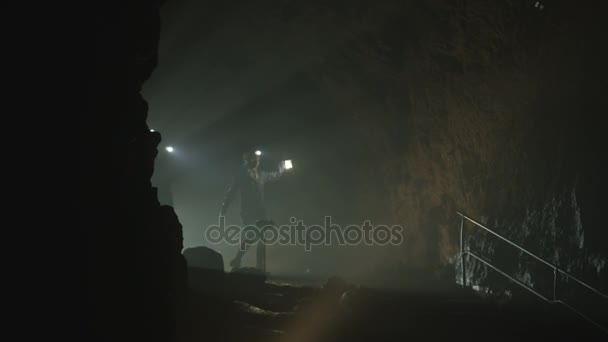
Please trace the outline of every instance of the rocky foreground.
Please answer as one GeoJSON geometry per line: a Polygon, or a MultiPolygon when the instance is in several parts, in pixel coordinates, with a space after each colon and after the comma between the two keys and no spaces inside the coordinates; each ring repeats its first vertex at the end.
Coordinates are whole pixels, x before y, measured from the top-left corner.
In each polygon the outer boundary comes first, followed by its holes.
{"type": "Polygon", "coordinates": [[[430,284],[427,291],[402,291],[365,288],[347,283],[337,278],[331,278],[322,286],[301,286],[266,280],[264,276],[259,274],[224,273],[190,268],[190,293],[184,304],[185,317],[180,326],[180,335],[186,341],[364,341],[417,339],[427,341],[464,340],[520,341],[541,338],[575,338],[586,341],[603,340],[606,336],[583,320],[559,307],[548,305],[526,297],[520,300],[500,301],[481,297],[475,293],[455,287],[451,290],[436,291],[434,284],[430,284]]]}

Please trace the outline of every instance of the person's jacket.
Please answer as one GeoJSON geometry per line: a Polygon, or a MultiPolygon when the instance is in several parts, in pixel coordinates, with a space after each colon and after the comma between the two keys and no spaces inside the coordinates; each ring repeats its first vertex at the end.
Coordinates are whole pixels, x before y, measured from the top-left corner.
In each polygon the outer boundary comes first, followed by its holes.
{"type": "Polygon", "coordinates": [[[257,180],[250,176],[247,167],[242,167],[234,177],[227,190],[223,200],[221,214],[224,215],[237,194],[240,193],[241,203],[241,217],[244,223],[254,223],[259,220],[267,219],[266,215],[266,211],[264,203],[264,185],[279,178],[283,174],[282,170],[271,172],[258,170],[258,176],[257,180]]]}

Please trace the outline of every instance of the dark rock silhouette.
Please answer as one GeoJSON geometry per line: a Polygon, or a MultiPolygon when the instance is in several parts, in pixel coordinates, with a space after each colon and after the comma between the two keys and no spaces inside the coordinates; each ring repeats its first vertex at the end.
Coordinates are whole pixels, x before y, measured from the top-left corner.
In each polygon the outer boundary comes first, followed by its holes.
{"type": "Polygon", "coordinates": [[[87,114],[82,117],[80,129],[82,138],[81,155],[81,227],[88,233],[90,330],[93,341],[168,341],[176,339],[178,303],[183,302],[177,298],[185,285],[185,265],[181,256],[181,225],[170,207],[161,207],[150,181],[161,135],[150,131],[146,124],[147,104],[140,94],[142,83],[147,80],[156,65],[160,23],[159,17],[160,1],[144,1],[132,0],[119,5],[105,4],[96,8],[96,41],[89,83],[89,106],[87,114]]]}
{"type": "Polygon", "coordinates": [[[224,265],[223,258],[221,254],[215,251],[210,248],[203,246],[199,246],[197,247],[188,248],[183,251],[183,254],[187,262],[189,267],[193,267],[202,268],[224,272],[224,265]]]}
{"type": "Polygon", "coordinates": [[[242,267],[234,269],[230,272],[230,276],[232,279],[239,280],[254,286],[258,286],[264,283],[267,278],[267,274],[261,270],[253,267],[242,267]]]}
{"type": "Polygon", "coordinates": [[[346,291],[352,287],[353,286],[340,277],[336,276],[334,276],[329,278],[323,286],[323,289],[328,292],[332,292],[334,293],[341,294],[346,291]]]}

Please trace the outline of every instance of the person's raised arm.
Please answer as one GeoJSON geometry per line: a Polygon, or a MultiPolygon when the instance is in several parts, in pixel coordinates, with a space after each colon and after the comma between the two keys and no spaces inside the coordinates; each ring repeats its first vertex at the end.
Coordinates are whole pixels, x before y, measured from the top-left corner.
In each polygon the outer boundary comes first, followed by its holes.
{"type": "Polygon", "coordinates": [[[265,171],[261,173],[263,180],[264,183],[271,182],[279,179],[286,171],[286,170],[281,163],[278,170],[276,171],[265,171]]]}

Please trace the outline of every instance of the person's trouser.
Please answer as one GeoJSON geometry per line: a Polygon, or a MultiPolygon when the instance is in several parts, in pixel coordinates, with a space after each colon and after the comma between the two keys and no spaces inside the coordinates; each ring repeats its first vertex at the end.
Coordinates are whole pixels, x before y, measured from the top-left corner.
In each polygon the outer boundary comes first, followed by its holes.
{"type": "MultiPolygon", "coordinates": [[[[260,238],[257,242],[252,243],[246,241],[246,239],[242,238],[240,247],[235,257],[231,262],[231,267],[235,269],[241,267],[242,258],[252,245],[255,244],[257,249],[256,252],[256,268],[265,271],[266,269],[266,246],[263,239],[263,232],[261,231],[262,227],[256,225],[256,222],[246,221],[244,219],[244,227],[251,226],[256,226],[258,230],[260,238]]],[[[244,234],[243,230],[240,234],[244,234]]],[[[257,222],[264,222],[261,220],[257,222]]]]}

